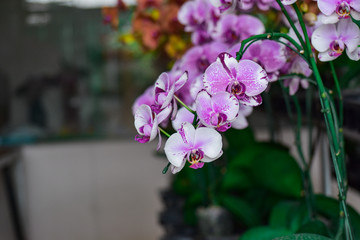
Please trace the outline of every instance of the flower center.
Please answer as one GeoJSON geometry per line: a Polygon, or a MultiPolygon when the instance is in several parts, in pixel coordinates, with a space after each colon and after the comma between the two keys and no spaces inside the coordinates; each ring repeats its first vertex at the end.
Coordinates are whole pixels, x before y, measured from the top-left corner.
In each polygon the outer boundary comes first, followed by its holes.
{"type": "Polygon", "coordinates": [[[237,99],[242,99],[245,95],[245,89],[246,89],[245,85],[236,81],[237,82],[231,83],[229,84],[226,90],[235,96],[236,96],[237,99]]]}
{"type": "Polygon", "coordinates": [[[226,43],[231,44],[235,42],[238,38],[237,33],[236,35],[235,31],[231,30],[229,30],[225,33],[226,43]]]}
{"type": "Polygon", "coordinates": [[[204,154],[202,150],[198,149],[195,149],[191,151],[188,157],[188,161],[191,165],[190,164],[190,168],[196,169],[201,168],[204,166],[204,162],[202,162],[200,161],[204,158],[204,154]]]}
{"type": "Polygon", "coordinates": [[[350,14],[350,10],[351,8],[349,4],[348,3],[343,1],[344,2],[341,2],[338,6],[337,4],[336,13],[338,14],[339,18],[349,18],[350,14]]]}
{"type": "Polygon", "coordinates": [[[201,58],[197,60],[196,65],[199,71],[203,73],[204,71],[205,73],[205,71],[210,64],[208,60],[205,58],[201,58]]]}
{"type": "Polygon", "coordinates": [[[332,56],[336,57],[341,55],[344,50],[344,43],[340,40],[336,40],[332,42],[331,42],[330,46],[331,52],[329,52],[329,55],[332,56]]]}
{"type": "Polygon", "coordinates": [[[211,124],[214,126],[216,126],[216,129],[221,132],[224,132],[231,127],[230,123],[227,122],[227,116],[223,113],[214,113],[211,117],[211,124]]]}

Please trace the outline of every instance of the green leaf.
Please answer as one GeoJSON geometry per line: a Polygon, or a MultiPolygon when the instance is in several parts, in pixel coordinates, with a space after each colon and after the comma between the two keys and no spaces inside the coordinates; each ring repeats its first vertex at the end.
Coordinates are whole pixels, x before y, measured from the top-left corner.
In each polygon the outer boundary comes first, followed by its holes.
{"type": "Polygon", "coordinates": [[[286,150],[278,149],[271,149],[253,159],[252,165],[251,172],[258,184],[266,188],[275,192],[286,196],[297,197],[301,197],[302,186],[302,182],[301,171],[298,165],[295,160],[286,150]]]}
{"type": "Polygon", "coordinates": [[[294,232],[298,230],[300,226],[302,226],[304,221],[307,216],[307,212],[305,207],[303,203],[292,201],[286,201],[278,203],[276,206],[275,205],[270,215],[269,225],[273,227],[285,227],[290,230],[294,232]]]}
{"type": "Polygon", "coordinates": [[[221,186],[221,191],[229,192],[240,192],[244,190],[249,188],[252,184],[251,180],[250,179],[246,173],[242,170],[241,169],[237,170],[236,170],[232,168],[228,168],[223,178],[221,186]]]}
{"type": "Polygon", "coordinates": [[[320,235],[314,234],[310,234],[304,233],[306,234],[295,234],[287,236],[279,237],[272,240],[331,240],[331,239],[320,235]]]}
{"type": "Polygon", "coordinates": [[[234,148],[237,150],[239,150],[247,148],[247,146],[250,146],[254,144],[255,142],[255,138],[252,129],[248,127],[242,130],[237,130],[232,128],[225,132],[224,134],[226,139],[228,143],[230,148],[234,148]]]}
{"type": "Polygon", "coordinates": [[[202,196],[200,193],[196,192],[186,199],[184,206],[184,219],[187,224],[192,225],[196,225],[197,221],[196,210],[202,203],[202,196]]]}
{"type": "Polygon", "coordinates": [[[274,238],[281,236],[287,235],[292,233],[292,232],[284,228],[275,228],[267,226],[259,226],[261,227],[256,227],[249,230],[244,233],[239,239],[240,240],[271,240],[274,238]]]}
{"type": "Polygon", "coordinates": [[[298,229],[297,233],[309,233],[316,234],[328,237],[330,237],[330,234],[328,229],[324,223],[322,221],[318,220],[311,220],[302,226],[298,229]]]}
{"type": "Polygon", "coordinates": [[[259,214],[254,210],[250,204],[240,198],[228,195],[221,195],[219,198],[223,206],[239,221],[243,223],[247,226],[250,227],[258,225],[260,223],[259,214]]]}

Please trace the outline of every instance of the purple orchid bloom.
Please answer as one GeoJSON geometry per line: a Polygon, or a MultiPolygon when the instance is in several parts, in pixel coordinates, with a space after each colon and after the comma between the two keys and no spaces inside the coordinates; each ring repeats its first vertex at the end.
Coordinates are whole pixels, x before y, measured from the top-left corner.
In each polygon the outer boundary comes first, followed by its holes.
{"type": "Polygon", "coordinates": [[[205,72],[203,80],[205,90],[211,94],[226,91],[234,95],[242,104],[250,106],[257,106],[261,104],[262,100],[260,94],[267,88],[268,82],[268,78],[264,69],[258,64],[250,60],[240,60],[239,62],[228,53],[221,53],[215,62],[210,65],[205,72]]]}
{"type": "Polygon", "coordinates": [[[231,122],[235,120],[239,111],[239,102],[236,97],[227,92],[219,92],[211,96],[205,91],[200,91],[195,101],[197,112],[199,118],[201,123],[205,126],[210,127],[215,127],[217,131],[224,132],[231,127],[231,122]]]}
{"type": "Polygon", "coordinates": [[[145,104],[149,106],[155,104],[153,88],[153,86],[151,86],[147,88],[144,93],[137,98],[134,103],[132,107],[132,109],[133,115],[134,115],[136,111],[141,105],[145,104]]]}
{"type": "Polygon", "coordinates": [[[358,61],[360,58],[360,47],[359,47],[352,52],[347,52],[348,57],[353,60],[356,61],[358,61]]]}
{"type": "Polygon", "coordinates": [[[140,134],[135,137],[135,140],[141,143],[143,143],[151,141],[157,136],[158,130],[158,120],[155,114],[154,114],[149,106],[144,104],[140,106],[137,110],[135,114],[135,120],[134,124],[135,124],[136,131],[140,134]]]}
{"type": "Polygon", "coordinates": [[[215,7],[219,9],[221,13],[229,9],[233,6],[233,4],[236,4],[236,1],[240,1],[239,0],[210,0],[210,3],[215,7]],[[235,3],[233,2],[235,1],[235,3]]]}
{"type": "Polygon", "coordinates": [[[182,58],[182,60],[180,68],[184,71],[186,70],[189,74],[189,79],[193,79],[204,73],[204,72],[210,64],[215,61],[217,57],[220,53],[225,51],[229,47],[225,44],[220,42],[214,42],[200,46],[195,46],[190,49],[186,52],[182,58]]]}
{"type": "Polygon", "coordinates": [[[239,16],[232,14],[222,15],[215,28],[213,33],[213,37],[215,40],[229,44],[233,44],[237,42],[245,39],[251,36],[264,33],[265,28],[262,22],[257,18],[253,16],[249,15],[239,15],[239,16]]]}
{"type": "Polygon", "coordinates": [[[153,140],[159,134],[159,142],[157,148],[158,149],[160,148],[161,142],[161,137],[159,133],[158,124],[162,122],[170,115],[171,111],[171,107],[169,106],[165,108],[160,112],[157,114],[152,111],[150,107],[150,106],[143,104],[136,110],[134,118],[135,118],[134,124],[136,129],[139,134],[135,136],[135,140],[141,143],[145,143],[153,140]]]}
{"type": "Polygon", "coordinates": [[[179,22],[185,26],[185,31],[192,32],[191,38],[193,43],[197,45],[212,41],[210,33],[218,20],[220,16],[220,11],[216,8],[210,4],[208,0],[196,0],[194,1],[189,1],[183,4],[178,13],[178,18],[179,22]]]}
{"type": "Polygon", "coordinates": [[[243,10],[249,10],[255,6],[253,5],[257,5],[257,6],[260,10],[265,11],[269,10],[270,7],[274,4],[275,0],[240,0],[240,8],[243,10]]]}
{"type": "Polygon", "coordinates": [[[247,117],[252,113],[253,109],[253,107],[247,106],[240,104],[239,108],[239,112],[238,112],[237,116],[233,122],[231,122],[231,127],[237,129],[243,129],[247,127],[248,127],[248,122],[246,118],[247,117]]]}
{"type": "MultiPolygon", "coordinates": [[[[309,66],[307,62],[302,58],[291,50],[287,49],[288,62],[285,64],[281,70],[282,75],[283,74],[290,74],[292,73],[301,74],[307,77],[309,77],[312,73],[312,71],[309,66]]],[[[309,84],[307,80],[297,76],[295,76],[284,80],[284,85],[289,88],[289,95],[293,95],[298,91],[300,84],[304,89],[308,88],[309,84]]]]}
{"type": "MultiPolygon", "coordinates": [[[[248,59],[253,61],[257,63],[264,68],[268,75],[270,82],[277,80],[278,75],[280,70],[285,64],[287,59],[285,53],[285,46],[274,41],[268,40],[263,40],[252,44],[247,50],[242,57],[242,59],[248,59]]],[[[235,56],[240,49],[241,43],[238,43],[232,47],[229,51],[231,55],[235,56]]]]}
{"type": "Polygon", "coordinates": [[[358,0],[318,0],[317,3],[320,10],[324,15],[321,19],[322,19],[322,22],[327,24],[331,23],[335,23],[339,21],[341,19],[345,19],[350,18],[350,16],[357,20],[360,20],[360,1],[358,0]]]}
{"type": "Polygon", "coordinates": [[[173,106],[173,117],[175,117],[176,112],[177,108],[176,101],[174,101],[174,95],[178,90],[184,86],[188,79],[188,75],[186,71],[178,78],[176,78],[172,75],[169,76],[169,74],[165,72],[159,76],[155,83],[154,90],[155,105],[152,105],[152,110],[156,113],[158,113],[169,106],[173,106]]]}
{"type": "MultiPolygon", "coordinates": [[[[172,125],[175,130],[179,130],[184,122],[186,122],[193,123],[194,119],[194,114],[187,110],[187,109],[183,107],[179,109],[175,118],[172,122],[172,125]]],[[[194,108],[190,108],[193,109],[194,111],[194,108]]]]}
{"type": "Polygon", "coordinates": [[[203,127],[195,129],[191,123],[185,122],[182,126],[178,131],[178,132],[170,136],[170,137],[165,144],[164,150],[167,157],[169,161],[172,165],[171,169],[173,173],[179,172],[184,166],[187,160],[191,164],[190,167],[194,169],[202,168],[206,162],[211,162],[219,158],[222,154],[222,137],[215,129],[203,127]]]}
{"type": "Polygon", "coordinates": [[[320,61],[331,61],[335,59],[341,55],[345,49],[349,57],[351,57],[350,53],[356,50],[360,42],[360,31],[358,26],[349,19],[342,19],[336,24],[327,24],[321,26],[315,30],[312,36],[312,43],[314,47],[319,53],[318,57],[320,61]]]}

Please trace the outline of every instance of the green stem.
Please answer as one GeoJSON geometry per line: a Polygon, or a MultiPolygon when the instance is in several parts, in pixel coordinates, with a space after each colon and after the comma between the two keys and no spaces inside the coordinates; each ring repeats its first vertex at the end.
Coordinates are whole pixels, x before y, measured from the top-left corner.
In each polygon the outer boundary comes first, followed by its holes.
{"type": "Polygon", "coordinates": [[[238,50],[236,59],[239,61],[241,59],[244,52],[244,47],[245,49],[246,44],[255,40],[272,39],[284,38],[294,45],[297,49],[297,50],[301,52],[303,50],[301,46],[292,38],[286,34],[282,33],[265,33],[263,34],[255,35],[246,39],[241,42],[241,46],[239,52],[238,50]]]}
{"type": "Polygon", "coordinates": [[[331,72],[333,77],[336,89],[337,95],[338,93],[339,109],[339,125],[341,129],[343,125],[343,97],[342,97],[340,85],[338,79],[333,62],[331,60],[330,62],[331,72]]]}
{"type": "Polygon", "coordinates": [[[174,98],[184,107],[193,114],[196,114],[196,112],[194,111],[183,102],[175,95],[174,94],[174,98]]]}
{"type": "Polygon", "coordinates": [[[301,130],[302,114],[300,105],[296,96],[292,96],[297,113],[297,123],[296,123],[292,113],[289,95],[281,81],[279,81],[282,90],[287,111],[293,127],[295,138],[295,142],[299,156],[303,166],[302,169],[302,174],[304,191],[304,195],[307,204],[309,216],[311,219],[314,215],[314,197],[311,180],[309,168],[304,156],[301,143],[301,130]]]}
{"type": "MultiPolygon", "coordinates": [[[[289,14],[282,3],[281,0],[276,0],[281,9],[281,10],[284,14],[288,21],[290,25],[294,31],[300,42],[303,47],[305,48],[305,43],[303,39],[303,38],[300,33],[296,27],[289,14]]],[[[299,20],[300,22],[300,19],[299,20]]]]}
{"type": "Polygon", "coordinates": [[[308,136],[308,156],[309,162],[308,166],[309,168],[311,167],[312,157],[312,151],[313,153],[312,144],[312,104],[313,90],[312,86],[309,86],[306,92],[306,114],[307,118],[308,136]]]}
{"type": "Polygon", "coordinates": [[[336,136],[337,136],[334,120],[337,116],[332,113],[330,104],[329,102],[330,100],[327,94],[319,72],[312,51],[309,38],[307,32],[305,24],[303,20],[301,11],[299,9],[296,4],[292,5],[295,10],[305,37],[306,45],[309,56],[310,63],[313,69],[313,71],[319,90],[320,97],[320,101],[323,111],[328,134],[330,148],[337,181],[338,185],[340,206],[340,215],[342,211],[345,218],[345,227],[346,239],[352,240],[354,239],[346,203],[346,187],[344,183],[347,183],[346,176],[341,173],[339,166],[344,166],[344,160],[342,150],[338,140],[336,136]]]}
{"type": "Polygon", "coordinates": [[[165,136],[170,137],[170,134],[165,131],[165,130],[160,127],[157,128],[165,135],[165,136]]]}
{"type": "Polygon", "coordinates": [[[278,80],[282,80],[291,78],[296,77],[301,77],[299,78],[304,79],[306,80],[310,83],[316,86],[317,84],[314,80],[309,77],[304,76],[306,75],[295,73],[291,73],[289,74],[283,75],[278,78],[278,80]]]}
{"type": "Polygon", "coordinates": [[[169,162],[162,171],[162,174],[166,174],[171,164],[170,162],[169,162]]]}

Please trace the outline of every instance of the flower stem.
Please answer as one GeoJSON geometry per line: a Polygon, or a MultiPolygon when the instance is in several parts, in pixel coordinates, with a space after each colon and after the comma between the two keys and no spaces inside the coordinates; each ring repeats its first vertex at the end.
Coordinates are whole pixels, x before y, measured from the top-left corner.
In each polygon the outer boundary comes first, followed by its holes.
{"type": "Polygon", "coordinates": [[[244,49],[246,45],[247,44],[255,40],[258,41],[256,40],[272,39],[270,40],[275,39],[284,38],[294,45],[299,52],[300,52],[303,50],[301,46],[292,38],[286,34],[282,33],[263,33],[265,34],[261,34],[255,35],[246,39],[241,42],[241,46],[239,51],[237,53],[237,57],[235,58],[239,61],[244,53],[244,49]]]}
{"type": "MultiPolygon", "coordinates": [[[[305,43],[300,33],[296,27],[288,12],[285,8],[281,1],[282,0],[276,0],[281,9],[281,10],[284,14],[288,21],[290,25],[294,31],[300,42],[303,47],[305,48],[305,43]]],[[[299,20],[300,22],[300,19],[299,20]]]]}
{"type": "Polygon", "coordinates": [[[184,107],[193,114],[195,115],[197,113],[194,111],[183,102],[175,95],[174,94],[174,98],[184,107]]]}
{"type": "MultiPolygon", "coordinates": [[[[311,47],[305,24],[303,20],[301,12],[296,4],[292,5],[295,10],[299,20],[305,38],[306,44],[306,51],[308,52],[309,56],[310,63],[313,69],[313,72],[319,89],[320,101],[323,111],[327,130],[328,134],[330,148],[338,186],[339,193],[340,211],[340,216],[344,214],[345,220],[345,227],[346,239],[350,240],[354,240],[353,234],[350,223],[349,214],[347,209],[346,200],[346,192],[347,186],[346,174],[342,174],[340,167],[344,166],[343,150],[340,145],[337,136],[336,129],[334,120],[338,117],[331,111],[330,100],[323,83],[314,58],[311,47]]],[[[345,169],[342,170],[345,172],[345,169]]]]}
{"type": "Polygon", "coordinates": [[[165,131],[165,130],[160,127],[158,127],[159,129],[165,136],[170,137],[170,134],[165,131]]]}

